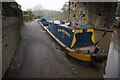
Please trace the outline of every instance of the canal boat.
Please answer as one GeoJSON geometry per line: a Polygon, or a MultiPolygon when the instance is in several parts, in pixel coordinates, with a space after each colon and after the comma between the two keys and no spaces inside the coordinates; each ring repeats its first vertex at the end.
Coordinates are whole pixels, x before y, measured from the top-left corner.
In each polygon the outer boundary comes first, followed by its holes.
{"type": "Polygon", "coordinates": [[[90,28],[86,27],[88,26],[83,26],[77,23],[73,24],[71,22],[67,23],[64,21],[63,20],[59,21],[48,21],[44,18],[42,18],[39,20],[38,21],[40,24],[58,43],[68,51],[68,55],[69,55],[79,60],[90,62],[102,62],[106,60],[107,58],[108,57],[104,54],[104,50],[97,45],[96,46],[94,34],[94,29],[90,28]]]}

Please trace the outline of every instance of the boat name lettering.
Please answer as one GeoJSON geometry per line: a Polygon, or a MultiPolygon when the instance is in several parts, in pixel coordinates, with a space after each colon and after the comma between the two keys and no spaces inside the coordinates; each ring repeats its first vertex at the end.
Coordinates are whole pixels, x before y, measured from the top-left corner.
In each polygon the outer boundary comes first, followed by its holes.
{"type": "Polygon", "coordinates": [[[70,36],[70,34],[66,31],[63,29],[58,29],[58,32],[62,32],[65,33],[69,38],[70,36]]]}

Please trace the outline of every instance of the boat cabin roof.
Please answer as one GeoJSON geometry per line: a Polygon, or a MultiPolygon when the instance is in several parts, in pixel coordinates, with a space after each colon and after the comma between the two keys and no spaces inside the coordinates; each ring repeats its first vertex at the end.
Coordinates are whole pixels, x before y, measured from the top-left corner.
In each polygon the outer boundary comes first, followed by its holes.
{"type": "Polygon", "coordinates": [[[73,23],[70,25],[70,22],[66,23],[66,22],[63,24],[61,24],[59,20],[55,20],[57,21],[48,21],[54,23],[54,24],[58,24],[60,26],[65,27],[72,30],[80,29],[87,28],[86,26],[83,26],[79,24],[73,23]]]}

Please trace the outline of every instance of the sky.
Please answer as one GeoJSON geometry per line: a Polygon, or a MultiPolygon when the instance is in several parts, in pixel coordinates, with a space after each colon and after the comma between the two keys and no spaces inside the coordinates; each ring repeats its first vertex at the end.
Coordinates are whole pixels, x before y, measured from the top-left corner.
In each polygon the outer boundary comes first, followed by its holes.
{"type": "MultiPolygon", "coordinates": [[[[62,8],[64,3],[70,0],[15,0],[16,2],[22,6],[22,10],[25,10],[30,8],[34,8],[35,6],[40,4],[40,6],[41,4],[43,9],[56,10],[57,11],[62,9],[60,8],[62,8]]],[[[119,1],[120,1],[120,0],[119,0],[119,1]]]]}
{"type": "Polygon", "coordinates": [[[15,0],[16,2],[22,6],[22,10],[26,10],[26,9],[35,7],[37,5],[41,4],[44,9],[54,10],[58,10],[57,11],[61,9],[62,8],[64,3],[70,0],[15,0]]]}

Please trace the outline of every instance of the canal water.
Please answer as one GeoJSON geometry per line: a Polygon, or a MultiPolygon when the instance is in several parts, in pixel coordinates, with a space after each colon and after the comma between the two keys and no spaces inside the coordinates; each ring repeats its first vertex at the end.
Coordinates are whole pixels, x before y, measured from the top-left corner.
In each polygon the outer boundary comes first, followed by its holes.
{"type": "MultiPolygon", "coordinates": [[[[102,65],[100,69],[97,69],[96,67],[89,65],[86,64],[88,63],[84,63],[78,60],[74,59],[71,57],[67,57],[67,58],[72,65],[75,70],[78,72],[75,72],[79,74],[84,78],[104,78],[102,79],[107,78],[117,78],[118,76],[118,51],[117,47],[118,43],[118,39],[117,30],[113,31],[115,32],[108,32],[101,40],[98,44],[99,46],[103,48],[105,53],[108,54],[108,58],[106,62],[102,65]]],[[[97,41],[104,32],[105,31],[101,31],[97,30],[95,32],[95,40],[97,41]]]]}

